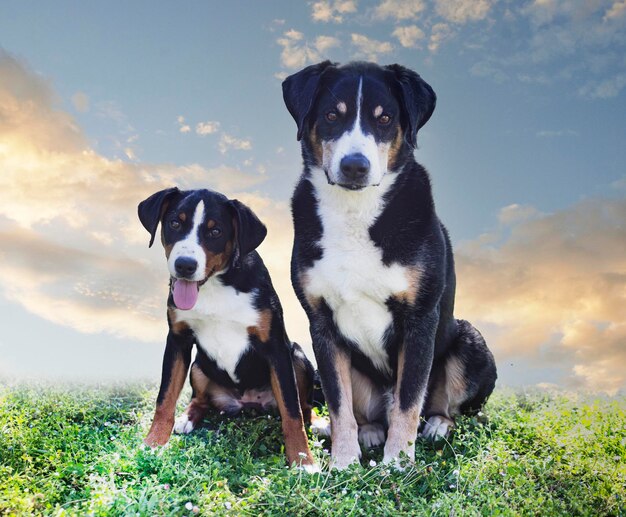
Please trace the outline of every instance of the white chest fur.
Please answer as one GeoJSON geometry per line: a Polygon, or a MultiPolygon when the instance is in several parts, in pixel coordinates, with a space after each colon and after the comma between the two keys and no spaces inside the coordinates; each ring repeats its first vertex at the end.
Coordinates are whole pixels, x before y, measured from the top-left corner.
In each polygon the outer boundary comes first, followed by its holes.
{"type": "Polygon", "coordinates": [[[247,328],[258,324],[259,315],[253,304],[255,292],[246,293],[238,292],[232,287],[223,285],[218,278],[212,276],[200,289],[198,299],[193,309],[185,311],[177,309],[175,312],[177,320],[186,322],[193,331],[196,337],[198,346],[237,382],[239,381],[235,373],[235,369],[241,357],[249,346],[249,337],[247,328]]]}
{"type": "Polygon", "coordinates": [[[394,182],[394,176],[386,175],[379,186],[366,188],[362,191],[352,192],[328,184],[323,172],[314,170],[312,174],[312,182],[316,189],[319,215],[322,221],[323,235],[320,243],[323,250],[323,256],[307,273],[307,293],[311,298],[322,297],[333,311],[336,325],[343,336],[355,343],[359,348],[379,369],[386,371],[390,369],[383,345],[384,336],[392,321],[392,316],[385,303],[390,297],[409,288],[405,268],[396,263],[386,267],[382,261],[382,250],[375,246],[369,235],[369,229],[384,207],[383,196],[394,182]]]}

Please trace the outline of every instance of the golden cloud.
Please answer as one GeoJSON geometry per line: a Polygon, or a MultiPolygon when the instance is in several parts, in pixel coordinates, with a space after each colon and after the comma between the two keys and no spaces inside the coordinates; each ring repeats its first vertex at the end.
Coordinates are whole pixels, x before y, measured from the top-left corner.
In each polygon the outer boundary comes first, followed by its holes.
{"type": "MultiPolygon", "coordinates": [[[[174,185],[184,188],[211,188],[232,195],[241,190],[249,190],[265,178],[261,175],[249,175],[226,166],[209,169],[195,164],[176,166],[164,164],[141,165],[106,158],[92,150],[72,117],[56,108],[57,100],[46,81],[4,52],[0,56],[0,227],[2,241],[0,279],[0,294],[42,318],[87,333],[107,332],[112,335],[144,341],[161,341],[165,334],[163,317],[167,292],[167,275],[162,253],[157,249],[147,250],[148,236],[136,217],[137,204],[153,192],[174,185]]],[[[261,207],[260,214],[276,211],[271,200],[258,196],[255,202],[261,207]]],[[[280,217],[289,218],[288,211],[283,208],[280,217]]]]}
{"type": "Polygon", "coordinates": [[[456,254],[458,283],[457,312],[484,327],[486,337],[500,360],[518,357],[530,358],[536,364],[550,364],[557,367],[570,363],[575,365],[569,373],[568,382],[572,385],[613,394],[626,386],[626,227],[626,199],[590,199],[553,214],[543,215],[530,207],[506,207],[500,215],[501,227],[495,234],[458,246],[456,254]]]}

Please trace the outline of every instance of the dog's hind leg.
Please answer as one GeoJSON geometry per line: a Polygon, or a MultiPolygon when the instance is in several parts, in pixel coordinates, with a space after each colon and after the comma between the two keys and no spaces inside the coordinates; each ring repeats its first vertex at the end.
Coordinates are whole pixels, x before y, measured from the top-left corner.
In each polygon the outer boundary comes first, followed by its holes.
{"type": "Polygon", "coordinates": [[[436,439],[447,436],[454,425],[454,417],[460,414],[470,414],[480,410],[493,390],[497,376],[495,361],[482,336],[470,323],[464,320],[457,320],[457,335],[447,354],[438,364],[434,364],[429,383],[429,392],[424,410],[425,423],[421,433],[424,438],[436,439]]]}

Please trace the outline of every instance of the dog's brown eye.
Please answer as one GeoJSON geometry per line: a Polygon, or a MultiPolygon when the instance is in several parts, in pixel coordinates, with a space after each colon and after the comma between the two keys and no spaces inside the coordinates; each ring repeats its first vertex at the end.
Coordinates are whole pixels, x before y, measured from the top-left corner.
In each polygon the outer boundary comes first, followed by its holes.
{"type": "Polygon", "coordinates": [[[338,116],[336,112],[335,111],[331,111],[327,113],[325,117],[328,122],[335,122],[338,118],[338,116]]]}
{"type": "Polygon", "coordinates": [[[180,229],[181,225],[180,221],[173,219],[175,220],[171,220],[169,224],[170,228],[176,230],[180,229]]]}
{"type": "Polygon", "coordinates": [[[382,125],[388,125],[391,121],[391,116],[384,114],[378,118],[378,123],[382,125]]]}
{"type": "Polygon", "coordinates": [[[211,228],[209,231],[209,235],[211,238],[215,238],[219,237],[222,233],[221,229],[217,228],[211,228]]]}

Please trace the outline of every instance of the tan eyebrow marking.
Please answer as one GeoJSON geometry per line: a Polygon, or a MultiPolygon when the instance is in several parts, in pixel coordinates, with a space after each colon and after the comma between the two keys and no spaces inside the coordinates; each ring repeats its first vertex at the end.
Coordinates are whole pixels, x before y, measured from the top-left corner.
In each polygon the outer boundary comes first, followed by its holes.
{"type": "Polygon", "coordinates": [[[179,219],[183,222],[185,222],[187,217],[185,213],[183,212],[181,212],[178,216],[179,219]]]}
{"type": "Polygon", "coordinates": [[[379,105],[375,108],[373,113],[375,118],[377,118],[382,115],[383,111],[383,107],[379,105]]]}
{"type": "Polygon", "coordinates": [[[337,105],[337,109],[341,114],[345,114],[347,111],[347,106],[345,102],[339,102],[337,105]]]}

